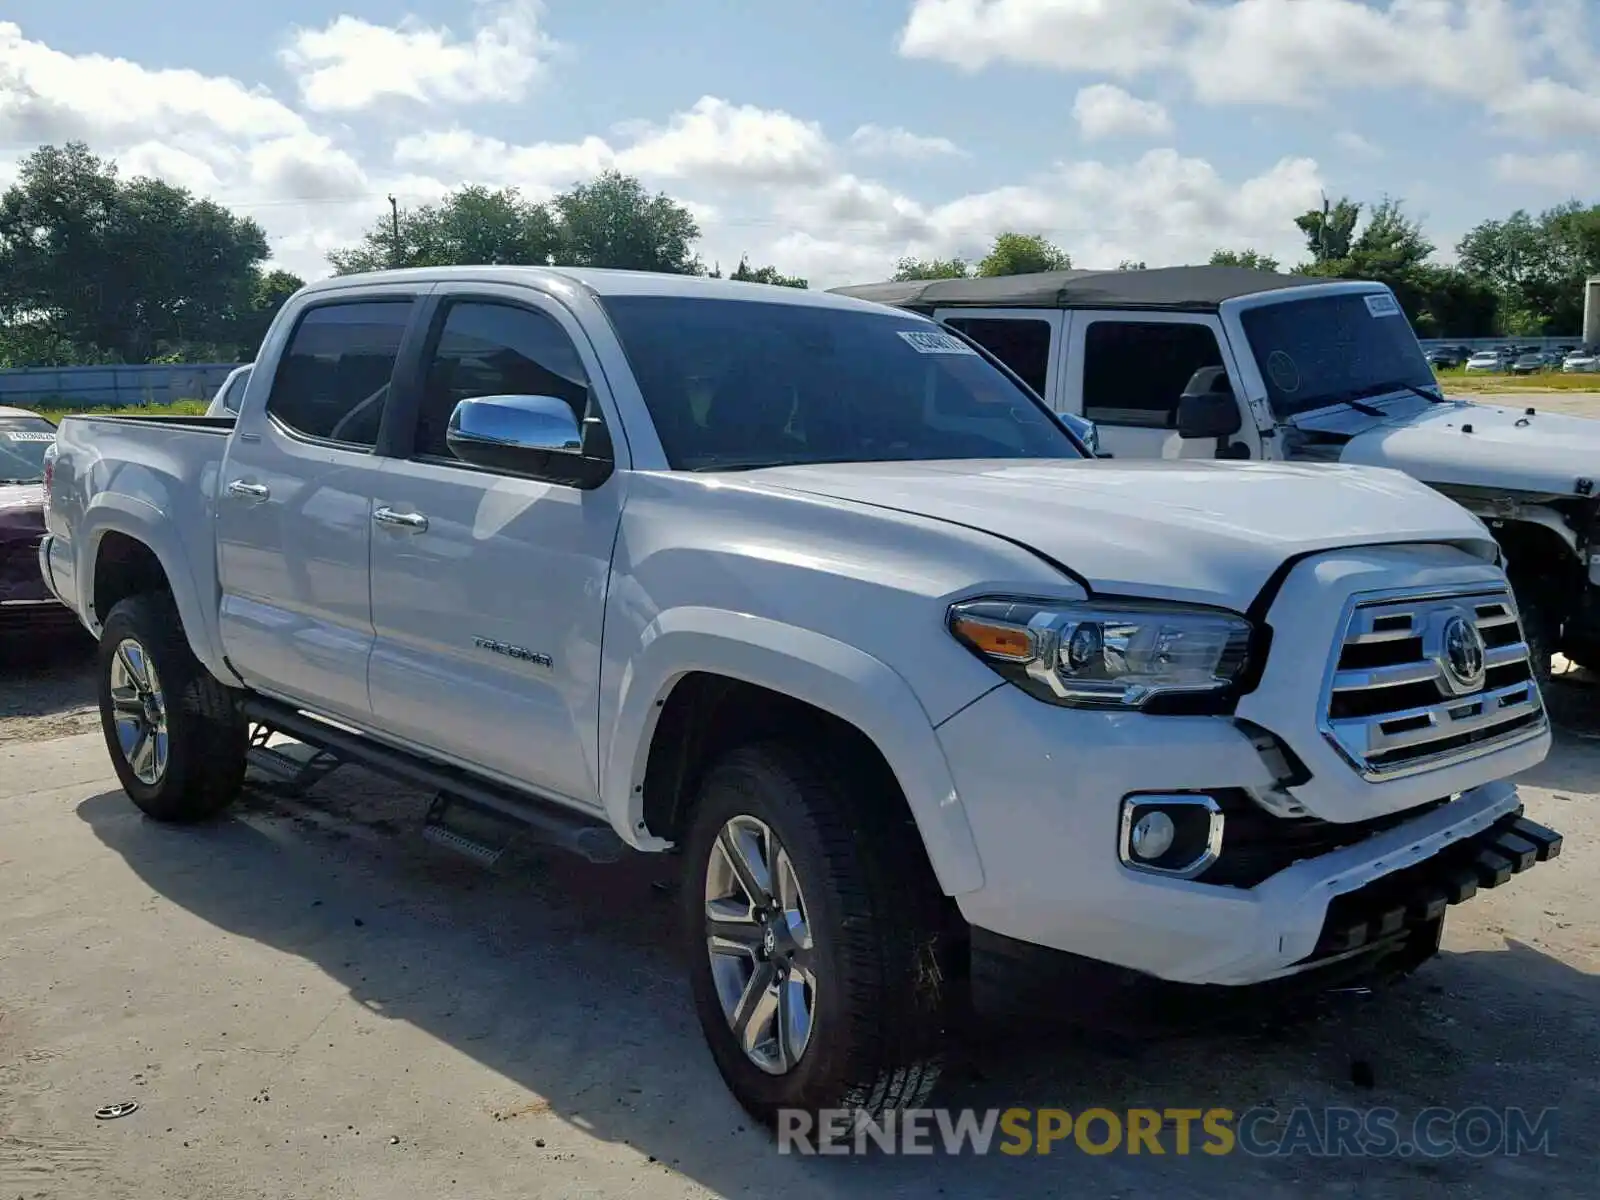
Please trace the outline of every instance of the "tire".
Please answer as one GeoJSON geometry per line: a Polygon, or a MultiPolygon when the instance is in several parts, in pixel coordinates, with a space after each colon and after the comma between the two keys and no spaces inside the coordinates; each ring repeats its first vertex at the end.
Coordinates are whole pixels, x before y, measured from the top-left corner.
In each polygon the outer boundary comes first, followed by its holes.
{"type": "MultiPolygon", "coordinates": [[[[776,741],[734,749],[711,769],[701,789],[685,844],[686,869],[681,917],[695,1007],[717,1067],[737,1100],[760,1124],[775,1125],[781,1110],[851,1109],[875,1115],[920,1105],[932,1091],[943,1065],[946,1019],[953,1010],[954,939],[946,935],[945,901],[923,856],[906,849],[915,827],[886,815],[867,771],[853,770],[823,752],[776,741]],[[723,994],[753,996],[759,991],[726,979],[749,965],[751,981],[761,962],[722,955],[723,992],[710,948],[710,900],[732,868],[722,840],[726,829],[760,839],[758,825],[768,831],[767,864],[780,861],[773,838],[791,863],[796,887],[774,889],[799,894],[806,933],[787,980],[791,1006],[811,996],[809,1031],[790,1066],[763,1069],[735,1035],[723,994]]],[[[745,889],[736,888],[724,911],[742,906],[745,889]]],[[[782,962],[781,942],[766,965],[782,962]]],[[[767,1056],[776,1058],[780,1046],[770,1042],[767,1056]]]]}
{"type": "Polygon", "coordinates": [[[1522,582],[1512,579],[1513,590],[1522,624],[1524,639],[1529,648],[1529,662],[1534,678],[1542,690],[1548,688],[1553,678],[1552,657],[1559,634],[1559,624],[1551,606],[1544,598],[1543,591],[1537,582],[1522,582]]]}
{"type": "Polygon", "coordinates": [[[216,680],[192,654],[172,597],[164,593],[147,593],[123,599],[108,614],[99,643],[97,680],[103,732],[117,775],[128,796],[145,815],[162,822],[185,823],[205,820],[225,810],[238,795],[244,779],[248,746],[247,724],[237,711],[232,691],[216,680]]]}

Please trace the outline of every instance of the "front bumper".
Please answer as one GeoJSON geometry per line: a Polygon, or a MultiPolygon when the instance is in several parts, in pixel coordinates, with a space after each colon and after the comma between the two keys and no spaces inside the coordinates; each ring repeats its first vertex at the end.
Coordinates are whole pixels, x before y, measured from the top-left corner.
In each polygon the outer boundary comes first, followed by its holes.
{"type": "MultiPolygon", "coordinates": [[[[1464,870],[1476,870],[1477,854],[1499,844],[1522,812],[1516,786],[1503,780],[1485,784],[1354,843],[1289,865],[1249,888],[1146,874],[1121,865],[1116,852],[1121,797],[1134,792],[1224,790],[1268,786],[1272,774],[1246,733],[1225,718],[1159,717],[1056,709],[1005,686],[941,725],[940,736],[982,858],[985,886],[955,898],[965,919],[977,929],[1176,982],[1243,986],[1296,973],[1409,927],[1413,910],[1434,915],[1432,888],[1448,883],[1446,903],[1470,898],[1464,870]],[[1407,891],[1414,879],[1429,898],[1407,891]]],[[[1552,856],[1508,841],[1518,854],[1505,876],[1552,856]]],[[[1505,881],[1497,862],[1491,878],[1474,875],[1478,888],[1505,881]]]]}
{"type": "Polygon", "coordinates": [[[31,540],[14,540],[0,545],[0,631],[31,629],[41,626],[72,623],[76,618],[54,595],[41,568],[43,545],[31,540]]]}
{"type": "Polygon", "coordinates": [[[1378,778],[1363,772],[1336,748],[1320,721],[1350,598],[1389,588],[1471,595],[1505,582],[1497,570],[1452,547],[1335,550],[1300,562],[1286,576],[1268,615],[1273,642],[1264,671],[1232,716],[1192,717],[1071,709],[1046,704],[1009,685],[999,687],[942,724],[938,732],[981,859],[983,887],[955,898],[973,928],[1180,983],[1246,985],[1296,974],[1385,938],[1438,916],[1436,899],[1406,892],[1415,871],[1433,889],[1451,871],[1445,904],[1465,899],[1478,852],[1516,849],[1513,872],[1543,860],[1560,840],[1531,826],[1512,831],[1522,806],[1511,777],[1543,760],[1550,743],[1546,721],[1495,740],[1471,742],[1412,771],[1378,778]],[[1125,866],[1118,852],[1123,799],[1137,793],[1205,793],[1224,812],[1220,858],[1193,878],[1157,875],[1125,866]]]}

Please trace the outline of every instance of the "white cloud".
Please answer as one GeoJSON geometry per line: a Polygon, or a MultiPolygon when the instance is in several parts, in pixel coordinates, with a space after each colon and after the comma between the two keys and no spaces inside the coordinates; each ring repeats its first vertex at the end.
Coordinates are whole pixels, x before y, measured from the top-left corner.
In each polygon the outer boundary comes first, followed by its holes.
{"type": "Polygon", "coordinates": [[[848,138],[849,149],[865,157],[899,158],[913,160],[926,159],[944,156],[964,156],[965,152],[953,141],[945,137],[920,135],[899,127],[885,127],[870,123],[859,126],[848,138]]]}
{"type": "Polygon", "coordinates": [[[1335,134],[1335,142],[1340,148],[1357,157],[1374,158],[1382,157],[1384,152],[1381,146],[1355,131],[1345,130],[1335,134]]]}
{"type": "Polygon", "coordinates": [[[296,77],[306,106],[318,112],[347,112],[365,109],[384,99],[402,98],[425,104],[461,104],[520,100],[542,72],[556,45],[541,29],[542,4],[537,0],[513,0],[495,7],[479,9],[482,19],[467,39],[458,38],[449,28],[428,26],[410,15],[391,27],[343,14],[321,29],[298,29],[280,57],[296,77]]]}
{"type": "Polygon", "coordinates": [[[1315,106],[1342,92],[1421,88],[1483,106],[1520,134],[1542,136],[1600,131],[1600,71],[1584,26],[1593,6],[1579,0],[1395,0],[1377,4],[1358,0],[914,0],[898,43],[906,57],[944,61],[968,72],[1007,62],[1128,79],[1157,72],[1183,77],[1202,102],[1315,106]]]}
{"type": "Polygon", "coordinates": [[[661,127],[634,126],[638,139],[618,155],[617,166],[624,171],[673,179],[684,178],[772,183],[822,179],[831,169],[833,150],[819,125],[780,111],[763,109],[750,105],[736,105],[712,96],[703,96],[687,112],[679,113],[661,127]]]}
{"type": "Polygon", "coordinates": [[[1502,154],[1494,160],[1494,170],[1497,178],[1524,191],[1539,191],[1569,196],[1585,192],[1600,185],[1600,167],[1593,156],[1575,152],[1560,152],[1547,155],[1502,154]]]}
{"type": "Polygon", "coordinates": [[[1079,90],[1074,101],[1073,114],[1084,137],[1090,139],[1114,137],[1160,137],[1168,135],[1174,130],[1168,111],[1158,102],[1141,99],[1112,84],[1095,84],[1079,90]]]}
{"type": "MultiPolygon", "coordinates": [[[[704,230],[699,249],[706,261],[771,263],[823,286],[884,277],[900,255],[980,255],[997,232],[1009,228],[1044,233],[1088,266],[1135,258],[1158,264],[1201,260],[1218,244],[1248,244],[1292,258],[1300,241],[1290,218],[1313,203],[1321,182],[1314,162],[1289,159],[1251,178],[1223,178],[1207,162],[1162,149],[1132,160],[1062,162],[1026,178],[970,195],[917,196],[871,176],[866,165],[875,158],[961,154],[949,141],[891,126],[846,126],[835,135],[801,115],[705,95],[683,111],[615,124],[569,141],[508,142],[462,118],[406,132],[384,154],[370,131],[363,141],[338,118],[303,114],[259,87],[193,71],[151,70],[131,61],[60,53],[0,23],[0,145],[82,138],[129,173],[146,173],[189,187],[263,223],[278,263],[309,278],[326,272],[327,251],[351,244],[388,214],[388,194],[407,207],[435,201],[461,184],[515,185],[536,200],[612,167],[634,174],[689,206],[704,230]]],[[[358,74],[317,78],[314,71],[300,81],[337,109],[363,94],[358,74]]],[[[416,83],[424,98],[447,99],[444,70],[416,83]]],[[[15,172],[14,158],[0,154],[0,178],[15,172]]]]}
{"type": "Polygon", "coordinates": [[[226,77],[205,75],[189,69],[149,69],[129,60],[97,54],[71,56],[26,38],[16,23],[0,22],[0,142],[35,144],[80,138],[98,143],[113,139],[124,145],[152,138],[246,139],[298,133],[305,129],[304,119],[265,91],[226,77]]]}

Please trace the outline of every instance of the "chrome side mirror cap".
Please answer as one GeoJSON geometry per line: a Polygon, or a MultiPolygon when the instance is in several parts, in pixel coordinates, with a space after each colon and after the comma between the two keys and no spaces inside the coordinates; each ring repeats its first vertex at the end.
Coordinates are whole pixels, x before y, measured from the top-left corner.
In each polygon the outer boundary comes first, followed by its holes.
{"type": "Polygon", "coordinates": [[[536,395],[497,395],[464,399],[455,406],[446,429],[446,444],[451,453],[464,462],[487,469],[548,480],[582,488],[596,487],[609,476],[613,465],[608,452],[603,458],[585,455],[584,427],[568,401],[557,397],[536,395]]]}

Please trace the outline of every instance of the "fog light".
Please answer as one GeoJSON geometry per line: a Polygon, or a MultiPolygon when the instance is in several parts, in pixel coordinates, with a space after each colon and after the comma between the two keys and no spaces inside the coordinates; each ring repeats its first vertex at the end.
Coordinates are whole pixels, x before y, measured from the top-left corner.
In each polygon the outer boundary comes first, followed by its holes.
{"type": "Polygon", "coordinates": [[[1143,872],[1190,878],[1202,873],[1221,854],[1224,816],[1215,798],[1205,794],[1176,793],[1135,795],[1124,798],[1120,822],[1119,857],[1124,865],[1143,872]]]}
{"type": "Polygon", "coordinates": [[[1176,824],[1165,811],[1155,810],[1146,813],[1134,823],[1130,838],[1130,850],[1135,859],[1147,862],[1159,859],[1171,849],[1176,836],[1176,824]]]}

